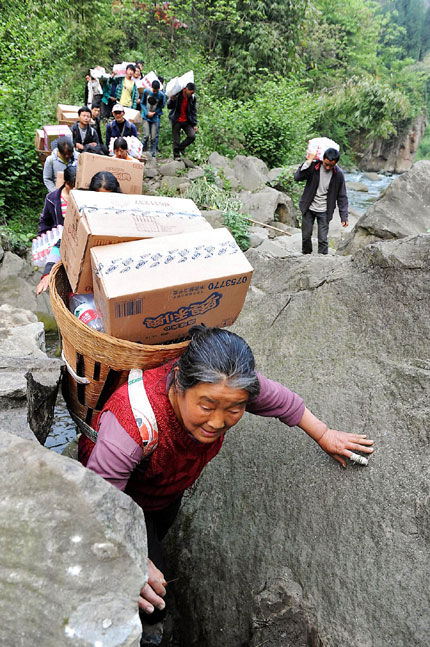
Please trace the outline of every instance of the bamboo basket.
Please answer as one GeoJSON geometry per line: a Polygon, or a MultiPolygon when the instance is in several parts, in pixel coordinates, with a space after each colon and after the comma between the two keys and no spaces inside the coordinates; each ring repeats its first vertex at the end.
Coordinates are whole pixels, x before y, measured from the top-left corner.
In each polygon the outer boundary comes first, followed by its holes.
{"type": "Polygon", "coordinates": [[[190,341],[160,345],[145,345],[116,338],[94,330],[77,319],[69,310],[67,306],[71,288],[61,261],[54,266],[50,275],[50,299],[53,311],[62,339],[62,356],[67,369],[63,377],[63,395],[74,420],[79,419],[90,425],[94,417],[102,408],[115,389],[127,380],[129,370],[136,368],[148,369],[156,367],[181,355],[190,341]]]}

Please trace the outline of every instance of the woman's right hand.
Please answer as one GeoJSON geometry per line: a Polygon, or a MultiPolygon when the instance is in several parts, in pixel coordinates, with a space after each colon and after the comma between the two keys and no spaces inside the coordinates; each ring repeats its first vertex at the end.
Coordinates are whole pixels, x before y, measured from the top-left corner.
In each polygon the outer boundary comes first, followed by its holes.
{"type": "Polygon", "coordinates": [[[166,593],[166,588],[167,583],[162,572],[154,565],[152,561],[148,558],[148,581],[142,589],[139,596],[138,601],[139,606],[145,613],[149,614],[153,612],[155,607],[162,611],[165,607],[165,603],[163,599],[166,593]]]}
{"type": "Polygon", "coordinates": [[[36,294],[38,295],[47,290],[49,283],[49,274],[48,274],[44,276],[43,276],[38,284],[36,288],[36,294]]]}

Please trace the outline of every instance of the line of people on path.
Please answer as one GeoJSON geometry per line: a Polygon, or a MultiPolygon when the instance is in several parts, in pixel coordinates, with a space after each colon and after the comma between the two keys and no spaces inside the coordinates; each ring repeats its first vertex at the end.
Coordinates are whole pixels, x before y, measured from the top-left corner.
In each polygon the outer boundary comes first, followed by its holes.
{"type": "MultiPolygon", "coordinates": [[[[184,152],[186,147],[194,141],[197,129],[197,110],[195,94],[196,88],[195,84],[191,82],[179,93],[168,100],[163,89],[164,77],[160,76],[152,81],[151,88],[145,87],[142,74],[143,68],[143,61],[137,61],[135,65],[130,63],[126,68],[124,77],[115,78],[114,72],[107,78],[96,79],[91,77],[90,73],[86,76],[85,103],[88,107],[99,105],[101,109],[102,117],[108,119],[113,115],[115,120],[115,110],[120,106],[141,111],[143,123],[143,140],[144,150],[149,150],[154,157],[158,149],[160,121],[166,103],[169,110],[169,118],[172,124],[173,150],[174,157],[179,158],[184,152]],[[180,141],[181,129],[185,132],[186,136],[185,140],[180,141]]],[[[105,146],[110,146],[107,140],[105,146]]]]}

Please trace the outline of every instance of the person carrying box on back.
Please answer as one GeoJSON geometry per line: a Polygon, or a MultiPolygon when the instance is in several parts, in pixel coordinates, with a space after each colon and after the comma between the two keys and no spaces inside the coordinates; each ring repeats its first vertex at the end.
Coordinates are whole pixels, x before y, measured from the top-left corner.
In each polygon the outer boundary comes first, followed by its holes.
{"type": "Polygon", "coordinates": [[[197,130],[197,119],[196,100],[195,95],[196,87],[193,82],[189,82],[183,90],[176,95],[172,96],[168,102],[167,106],[170,111],[169,118],[172,123],[173,151],[173,156],[175,160],[180,160],[181,154],[184,154],[185,148],[194,142],[197,130]],[[181,130],[185,131],[186,137],[181,143],[181,130]]]}
{"type": "Polygon", "coordinates": [[[72,141],[66,137],[59,137],[57,146],[46,160],[43,171],[43,180],[45,185],[49,192],[55,191],[57,175],[59,171],[64,172],[67,167],[77,165],[78,153],[75,152],[72,141]]]}
{"type": "Polygon", "coordinates": [[[79,152],[82,152],[86,146],[96,147],[100,145],[99,139],[96,130],[90,124],[92,116],[91,110],[87,106],[83,106],[78,111],[78,119],[71,127],[74,145],[79,152]]]}
{"type": "Polygon", "coordinates": [[[329,148],[324,152],[322,160],[315,160],[315,153],[309,152],[305,161],[298,169],[294,175],[294,181],[301,181],[306,180],[306,185],[299,203],[299,207],[302,214],[302,254],[312,254],[312,232],[314,223],[316,218],[318,225],[318,254],[328,255],[328,236],[329,224],[332,218],[335,207],[337,203],[343,228],[348,226],[348,201],[343,171],[337,165],[340,156],[339,151],[334,148],[329,148]]]}

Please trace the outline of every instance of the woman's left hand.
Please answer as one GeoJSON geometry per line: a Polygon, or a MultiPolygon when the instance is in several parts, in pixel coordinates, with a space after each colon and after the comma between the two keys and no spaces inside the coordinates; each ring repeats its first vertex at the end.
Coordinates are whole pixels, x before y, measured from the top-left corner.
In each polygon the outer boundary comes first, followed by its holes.
{"type": "Polygon", "coordinates": [[[346,469],[346,461],[344,457],[351,458],[352,454],[358,451],[370,454],[373,453],[373,440],[368,439],[366,435],[361,435],[339,431],[327,428],[326,430],[317,442],[322,449],[346,469]]]}

